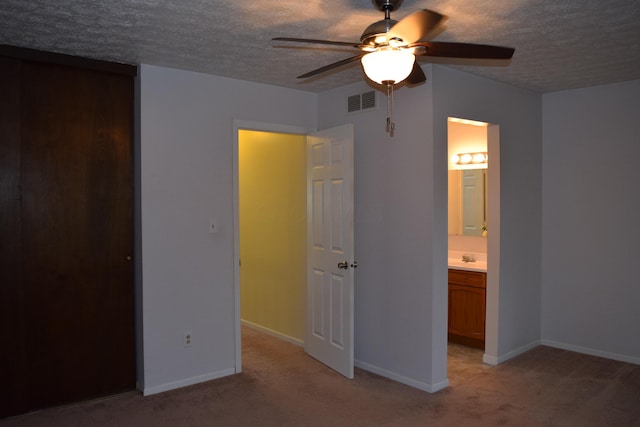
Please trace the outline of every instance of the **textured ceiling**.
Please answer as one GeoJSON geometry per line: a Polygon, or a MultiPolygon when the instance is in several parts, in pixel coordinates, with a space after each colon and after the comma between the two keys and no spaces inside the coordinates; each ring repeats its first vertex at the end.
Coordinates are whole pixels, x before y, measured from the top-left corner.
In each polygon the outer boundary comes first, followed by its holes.
{"type": "MultiPolygon", "coordinates": [[[[356,50],[281,48],[275,47],[270,38],[281,36],[326,39],[357,42],[365,26],[384,17],[369,0],[116,0],[0,0],[0,44],[12,45],[132,64],[143,63],[189,70],[317,92],[359,81],[363,77],[357,63],[345,69],[307,81],[296,80],[297,75],[356,54],[356,50]]],[[[539,92],[562,90],[636,79],[640,79],[640,0],[405,0],[400,9],[391,15],[397,20],[418,9],[427,8],[448,16],[444,31],[434,40],[502,45],[516,48],[515,54],[508,66],[453,64],[453,67],[539,92]]]]}

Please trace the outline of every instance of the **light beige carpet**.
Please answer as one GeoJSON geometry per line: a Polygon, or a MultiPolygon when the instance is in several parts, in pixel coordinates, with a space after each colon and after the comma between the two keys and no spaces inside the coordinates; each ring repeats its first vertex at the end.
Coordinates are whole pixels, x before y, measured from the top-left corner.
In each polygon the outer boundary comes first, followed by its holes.
{"type": "Polygon", "coordinates": [[[0,421],[2,427],[25,426],[43,427],[104,426],[500,426],[640,426],[640,366],[540,346],[497,367],[488,367],[464,356],[465,348],[450,347],[450,387],[435,394],[423,392],[358,369],[354,381],[347,380],[306,355],[301,348],[251,330],[243,331],[243,373],[181,389],[146,397],[134,393],[68,407],[52,409],[0,421]]]}

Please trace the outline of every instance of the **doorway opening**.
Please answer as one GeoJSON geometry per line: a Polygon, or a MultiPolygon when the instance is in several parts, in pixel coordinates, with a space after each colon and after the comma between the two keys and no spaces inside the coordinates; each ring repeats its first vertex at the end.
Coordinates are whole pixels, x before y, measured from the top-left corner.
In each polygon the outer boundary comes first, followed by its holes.
{"type": "Polygon", "coordinates": [[[486,364],[497,365],[498,305],[500,224],[499,219],[500,188],[499,183],[500,166],[499,157],[499,126],[484,122],[448,117],[448,184],[448,260],[449,273],[448,288],[448,375],[452,383],[462,380],[467,376],[487,368],[486,364]]]}
{"type": "Polygon", "coordinates": [[[240,129],[238,133],[237,155],[238,185],[238,252],[240,300],[240,321],[243,327],[252,328],[300,346],[304,345],[305,322],[306,246],[306,191],[305,168],[305,136],[300,134],[240,129]]]}
{"type": "MultiPolygon", "coordinates": [[[[307,130],[297,127],[258,122],[235,120],[233,128],[233,162],[234,174],[233,178],[234,230],[234,317],[235,369],[236,373],[242,372],[242,324],[299,345],[303,343],[303,336],[293,332],[283,333],[281,323],[290,322],[292,316],[300,316],[288,314],[290,302],[298,298],[283,294],[285,288],[272,289],[268,286],[259,287],[253,279],[253,285],[247,285],[244,299],[249,304],[241,304],[243,299],[241,281],[241,265],[248,274],[251,283],[251,276],[260,270],[270,267],[274,257],[286,258],[287,245],[278,238],[264,237],[273,232],[289,235],[290,232],[277,217],[277,205],[267,206],[258,206],[274,192],[278,192],[277,198],[282,199],[286,191],[278,185],[279,178],[269,177],[267,161],[261,163],[259,158],[250,159],[250,163],[241,162],[241,145],[249,147],[254,144],[268,156],[265,160],[272,159],[272,166],[295,154],[287,152],[277,155],[277,148],[283,149],[276,136],[282,135],[283,139],[295,144],[295,137],[304,140],[307,130]],[[245,171],[249,181],[263,179],[274,187],[263,194],[257,186],[250,189],[260,200],[252,201],[248,199],[250,209],[243,209],[248,213],[250,222],[245,231],[241,231],[240,188],[242,175],[245,171]],[[241,238],[242,233],[249,247],[244,259],[241,258],[241,238]],[[264,239],[251,241],[251,228],[257,229],[264,239]],[[267,300],[260,304],[263,291],[273,290],[268,296],[267,300]],[[243,310],[248,308],[250,313],[247,319],[243,318],[243,310]],[[279,253],[275,249],[285,247],[285,254],[279,253]],[[269,307],[269,301],[274,303],[274,307],[269,307]],[[252,164],[259,168],[252,170],[252,164]]],[[[282,262],[278,260],[269,273],[271,283],[282,267],[282,262]]],[[[294,310],[302,310],[304,323],[304,298],[294,310]]],[[[292,277],[296,275],[283,271],[282,276],[292,277]]],[[[304,157],[299,162],[303,169],[305,164],[304,157]]],[[[288,199],[285,204],[295,203],[288,199]]],[[[245,180],[243,185],[251,183],[245,180]]],[[[245,198],[243,206],[247,207],[245,198]]]]}
{"type": "Polygon", "coordinates": [[[344,125],[309,134],[289,128],[235,121],[234,128],[233,161],[234,169],[234,307],[236,373],[242,371],[242,354],[241,327],[243,323],[301,345],[304,337],[305,352],[348,378],[353,378],[353,270],[357,264],[353,258],[353,125],[344,125]],[[266,146],[267,151],[261,152],[261,147],[254,142],[247,145],[256,163],[249,167],[242,165],[242,141],[245,136],[250,136],[266,146]],[[281,316],[281,307],[264,311],[260,306],[268,298],[277,306],[291,296],[296,303],[286,305],[288,315],[281,316]],[[281,290],[285,274],[290,278],[289,286],[281,290]],[[252,180],[257,187],[248,189],[244,186],[252,180]],[[272,278],[266,287],[264,277],[267,273],[272,278]],[[273,145],[283,145],[287,148],[271,150],[273,145]],[[259,241],[247,243],[247,239],[254,239],[257,234],[259,241]],[[302,150],[290,149],[294,145],[302,145],[302,150]],[[280,246],[281,254],[274,254],[280,246]],[[284,238],[296,236],[292,241],[284,238]],[[277,171],[273,175],[266,170],[277,171]],[[251,196],[245,201],[244,194],[251,196]]]}

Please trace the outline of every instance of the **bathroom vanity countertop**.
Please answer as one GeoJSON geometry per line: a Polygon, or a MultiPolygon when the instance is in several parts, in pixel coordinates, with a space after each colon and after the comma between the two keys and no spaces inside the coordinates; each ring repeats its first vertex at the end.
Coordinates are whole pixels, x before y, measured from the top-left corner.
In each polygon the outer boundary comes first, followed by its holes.
{"type": "Polygon", "coordinates": [[[482,261],[469,262],[465,262],[459,259],[448,259],[448,266],[450,269],[454,269],[470,271],[485,272],[487,271],[487,263],[482,261]]]}

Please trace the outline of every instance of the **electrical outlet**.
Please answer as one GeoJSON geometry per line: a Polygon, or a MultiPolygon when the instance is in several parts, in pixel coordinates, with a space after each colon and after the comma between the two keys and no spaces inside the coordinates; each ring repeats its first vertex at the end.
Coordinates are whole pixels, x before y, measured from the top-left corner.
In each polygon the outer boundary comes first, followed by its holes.
{"type": "Polygon", "coordinates": [[[184,347],[191,347],[192,343],[192,333],[190,332],[185,332],[184,337],[184,347]]]}

